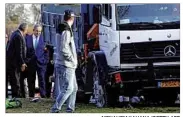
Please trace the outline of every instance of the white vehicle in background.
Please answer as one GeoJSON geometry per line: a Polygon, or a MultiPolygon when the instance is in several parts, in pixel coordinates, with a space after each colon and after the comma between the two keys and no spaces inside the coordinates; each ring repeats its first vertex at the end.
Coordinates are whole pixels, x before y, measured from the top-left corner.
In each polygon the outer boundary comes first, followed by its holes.
{"type": "MultiPolygon", "coordinates": [[[[99,11],[99,18],[98,22],[99,26],[99,50],[90,51],[88,55],[88,74],[86,78],[88,82],[87,86],[94,86],[89,88],[92,93],[98,107],[103,107],[107,103],[114,103],[115,98],[118,103],[120,98],[121,101],[132,101],[136,97],[145,99],[147,101],[170,104],[174,103],[180,91],[180,4],[102,4],[100,5],[96,5],[99,11]],[[116,98],[110,96],[116,91],[117,93],[116,98]]],[[[92,18],[92,10],[89,10],[89,17],[92,18]]],[[[89,9],[96,7],[88,4],[89,9]]],[[[96,17],[97,13],[94,13],[93,17],[96,17]]]]}

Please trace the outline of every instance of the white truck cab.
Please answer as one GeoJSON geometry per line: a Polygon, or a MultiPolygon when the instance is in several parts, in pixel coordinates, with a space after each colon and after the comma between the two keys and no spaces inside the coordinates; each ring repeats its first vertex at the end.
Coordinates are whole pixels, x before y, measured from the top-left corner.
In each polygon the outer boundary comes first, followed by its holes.
{"type": "Polygon", "coordinates": [[[148,58],[154,58],[153,65],[168,65],[175,64],[179,65],[180,63],[179,59],[180,53],[180,5],[178,4],[102,4],[101,11],[102,16],[101,17],[101,22],[99,26],[99,39],[100,49],[105,53],[108,65],[112,67],[123,68],[121,69],[128,68],[134,68],[138,66],[147,66],[148,58]],[[152,55],[146,55],[149,47],[153,49],[152,55]],[[152,46],[147,45],[152,42],[152,46]],[[161,58],[163,60],[155,60],[161,58]],[[165,61],[166,58],[170,59],[165,61]],[[166,50],[170,48],[170,51],[166,50]]]}
{"type": "Polygon", "coordinates": [[[105,55],[107,63],[109,70],[109,74],[118,74],[117,77],[114,75],[117,80],[120,72],[121,81],[123,85],[123,93],[118,95],[132,97],[138,95],[145,95],[146,100],[153,100],[155,96],[164,101],[170,103],[174,102],[177,96],[180,92],[180,4],[102,4],[100,9],[99,18],[99,43],[100,49],[105,55]]]}

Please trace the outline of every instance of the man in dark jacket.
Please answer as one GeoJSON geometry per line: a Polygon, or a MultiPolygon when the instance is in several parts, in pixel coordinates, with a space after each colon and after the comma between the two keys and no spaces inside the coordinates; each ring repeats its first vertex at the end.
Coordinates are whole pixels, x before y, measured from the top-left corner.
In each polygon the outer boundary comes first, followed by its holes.
{"type": "Polygon", "coordinates": [[[12,33],[11,37],[7,46],[6,58],[7,72],[6,70],[8,77],[9,75],[9,79],[12,91],[12,97],[20,97],[20,75],[21,71],[24,72],[27,66],[25,61],[26,55],[26,51],[25,40],[24,36],[27,32],[28,28],[28,25],[25,23],[21,23],[17,30],[12,33]]]}
{"type": "Polygon", "coordinates": [[[37,71],[38,77],[38,78],[40,94],[42,98],[46,97],[45,79],[45,75],[46,69],[48,62],[48,60],[49,58],[47,49],[45,47],[45,43],[41,34],[42,30],[42,26],[38,24],[37,24],[34,26],[33,33],[34,34],[26,36],[26,42],[27,52],[28,70],[28,77],[27,77],[29,92],[29,97],[34,97],[35,91],[35,87],[36,73],[37,71]]]}

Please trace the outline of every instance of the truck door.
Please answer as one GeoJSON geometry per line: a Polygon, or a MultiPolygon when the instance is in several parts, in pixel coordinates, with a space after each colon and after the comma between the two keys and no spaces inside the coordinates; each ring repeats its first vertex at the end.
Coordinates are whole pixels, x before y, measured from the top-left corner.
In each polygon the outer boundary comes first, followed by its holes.
{"type": "Polygon", "coordinates": [[[110,4],[103,4],[102,7],[102,20],[99,26],[99,42],[100,50],[104,51],[104,52],[106,56],[108,62],[109,50],[110,41],[109,36],[109,29],[107,28],[110,28],[110,19],[109,8],[110,4]]]}
{"type": "Polygon", "coordinates": [[[99,38],[100,50],[104,51],[104,53],[105,53],[108,65],[112,67],[120,67],[120,62],[119,55],[120,57],[119,46],[119,33],[116,29],[111,26],[114,25],[115,25],[115,19],[116,18],[112,17],[112,13],[115,13],[114,10],[115,12],[114,7],[112,11],[112,5],[110,4],[103,4],[102,7],[102,19],[101,23],[99,27],[99,38]]]}

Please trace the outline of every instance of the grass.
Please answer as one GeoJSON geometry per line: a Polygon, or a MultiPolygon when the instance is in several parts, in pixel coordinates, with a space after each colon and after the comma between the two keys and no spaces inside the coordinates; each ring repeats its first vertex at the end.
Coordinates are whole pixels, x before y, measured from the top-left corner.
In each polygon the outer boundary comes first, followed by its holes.
{"type": "MultiPolygon", "coordinates": [[[[96,105],[90,104],[78,104],[77,102],[76,107],[76,112],[74,113],[180,113],[180,107],[137,107],[132,109],[126,108],[98,108],[94,106],[96,105]]],[[[22,104],[22,108],[8,109],[6,109],[6,113],[49,113],[52,106],[54,102],[50,99],[41,99],[41,101],[39,102],[29,102],[29,100],[27,99],[21,99],[23,106],[22,104]]],[[[67,108],[64,106],[61,112],[65,112],[65,108],[67,108]]]]}

